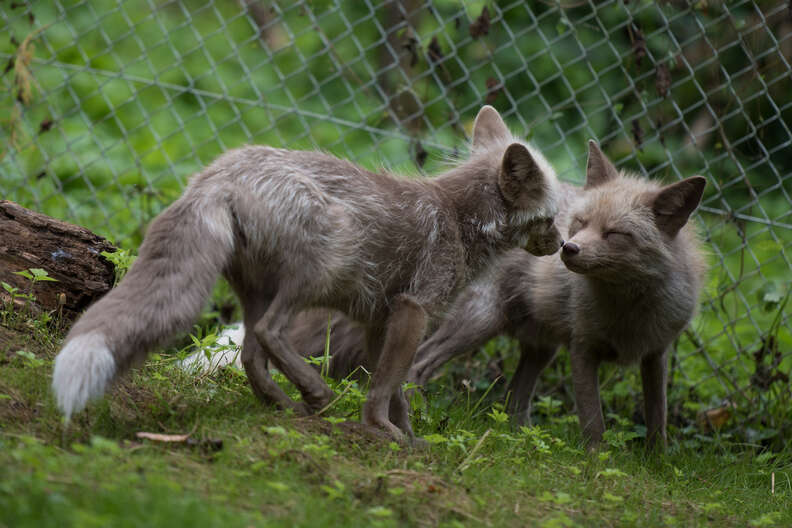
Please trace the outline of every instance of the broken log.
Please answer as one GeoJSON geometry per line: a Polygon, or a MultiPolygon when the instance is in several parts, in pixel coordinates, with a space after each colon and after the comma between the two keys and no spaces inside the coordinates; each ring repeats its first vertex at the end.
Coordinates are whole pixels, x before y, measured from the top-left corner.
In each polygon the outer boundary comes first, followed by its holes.
{"type": "MultiPolygon", "coordinates": [[[[10,201],[0,200],[0,280],[18,289],[20,293],[32,293],[35,298],[30,304],[34,311],[55,311],[61,313],[64,319],[73,320],[88,306],[112,287],[114,276],[114,266],[99,254],[104,251],[113,252],[118,249],[105,239],[85,229],[24,208],[10,201]],[[35,268],[43,269],[54,281],[33,281],[14,273],[35,268]]],[[[4,303],[13,302],[12,296],[4,288],[0,288],[0,298],[4,303]]],[[[19,298],[14,303],[23,307],[27,301],[19,298]]]]}

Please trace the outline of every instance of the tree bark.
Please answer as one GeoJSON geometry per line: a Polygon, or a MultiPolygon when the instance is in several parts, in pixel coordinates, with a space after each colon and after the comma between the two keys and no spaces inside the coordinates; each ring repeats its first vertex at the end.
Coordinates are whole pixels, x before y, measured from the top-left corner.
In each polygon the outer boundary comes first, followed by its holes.
{"type": "MultiPolygon", "coordinates": [[[[99,255],[104,251],[113,252],[117,249],[105,239],[83,228],[26,209],[10,201],[0,200],[0,280],[19,289],[20,293],[31,293],[36,297],[29,305],[35,311],[58,311],[66,320],[73,320],[90,304],[109,290],[113,285],[114,265],[99,255]],[[57,281],[39,281],[35,283],[14,273],[31,268],[40,268],[57,281]]],[[[5,288],[0,288],[0,298],[4,303],[13,302],[18,306],[24,306],[28,301],[17,298],[15,302],[5,288]]]]}

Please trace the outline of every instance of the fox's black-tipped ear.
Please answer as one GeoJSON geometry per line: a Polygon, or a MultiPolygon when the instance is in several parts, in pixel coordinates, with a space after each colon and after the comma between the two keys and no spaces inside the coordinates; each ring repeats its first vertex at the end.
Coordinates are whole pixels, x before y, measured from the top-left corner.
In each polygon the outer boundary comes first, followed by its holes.
{"type": "Polygon", "coordinates": [[[510,137],[510,133],[508,128],[498,112],[492,106],[484,105],[479,112],[474,122],[473,129],[473,148],[477,148],[485,146],[499,140],[510,137]]]}
{"type": "Polygon", "coordinates": [[[603,154],[598,145],[594,140],[588,140],[589,152],[587,164],[585,189],[595,187],[615,178],[618,177],[618,171],[611,161],[603,154]]]}
{"type": "Polygon", "coordinates": [[[651,197],[651,205],[656,224],[660,230],[670,236],[675,236],[680,229],[686,224],[690,216],[700,203],[707,180],[701,176],[694,176],[673,184],[665,186],[651,197]]]}
{"type": "Polygon", "coordinates": [[[545,189],[543,174],[530,152],[523,144],[513,143],[506,150],[502,159],[502,164],[498,182],[501,192],[508,203],[517,209],[528,209],[541,203],[545,189]]]}

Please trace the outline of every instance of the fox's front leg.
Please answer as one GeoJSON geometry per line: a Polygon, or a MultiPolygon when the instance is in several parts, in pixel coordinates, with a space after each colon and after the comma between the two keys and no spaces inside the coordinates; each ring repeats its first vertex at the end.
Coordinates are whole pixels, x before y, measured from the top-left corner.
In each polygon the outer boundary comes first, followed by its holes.
{"type": "Polygon", "coordinates": [[[667,354],[663,351],[642,358],[640,365],[644,400],[644,408],[647,431],[646,441],[648,447],[656,447],[665,448],[666,442],[667,398],[666,394],[667,388],[667,354]]]}
{"type": "Polygon", "coordinates": [[[386,326],[385,337],[366,402],[362,411],[362,420],[365,424],[385,429],[395,439],[402,441],[407,437],[413,437],[408,414],[408,408],[400,385],[405,381],[419,344],[425,333],[428,319],[426,311],[415,299],[407,295],[398,295],[394,301],[392,311],[386,326]]]}
{"type": "Polygon", "coordinates": [[[550,364],[557,352],[557,347],[536,344],[520,339],[521,356],[517,368],[509,385],[508,392],[509,396],[507,408],[514,421],[518,425],[530,424],[532,401],[539,376],[546,366],[550,364]]]}
{"type": "Polygon", "coordinates": [[[570,351],[570,358],[573,384],[579,420],[584,440],[590,449],[596,449],[601,442],[605,429],[599,393],[598,376],[599,359],[587,349],[573,344],[570,351]]]}

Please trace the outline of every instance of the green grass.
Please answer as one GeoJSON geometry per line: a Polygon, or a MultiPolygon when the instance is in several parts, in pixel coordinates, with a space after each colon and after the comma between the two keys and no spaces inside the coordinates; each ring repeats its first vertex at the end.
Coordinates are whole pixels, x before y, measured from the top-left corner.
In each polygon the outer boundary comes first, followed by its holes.
{"type": "Polygon", "coordinates": [[[300,418],[258,403],[242,374],[228,368],[212,376],[189,376],[175,368],[172,354],[157,354],[66,427],[55,409],[49,386],[57,339],[40,326],[14,313],[0,330],[0,526],[336,526],[340,525],[501,526],[786,526],[792,522],[792,464],[788,452],[772,453],[713,436],[689,449],[673,437],[667,453],[646,453],[625,419],[612,419],[606,445],[597,454],[582,450],[576,420],[551,405],[538,406],[546,411],[541,427],[514,429],[497,406],[482,400],[481,388],[449,405],[443,394],[453,391],[445,380],[434,385],[426,401],[416,401],[414,424],[430,445],[423,450],[401,447],[355,424],[362,394],[353,383],[328,414],[330,418],[300,418]],[[194,444],[157,442],[135,438],[136,432],[189,433],[194,444]],[[775,474],[775,494],[771,494],[771,476],[775,474]]]}

